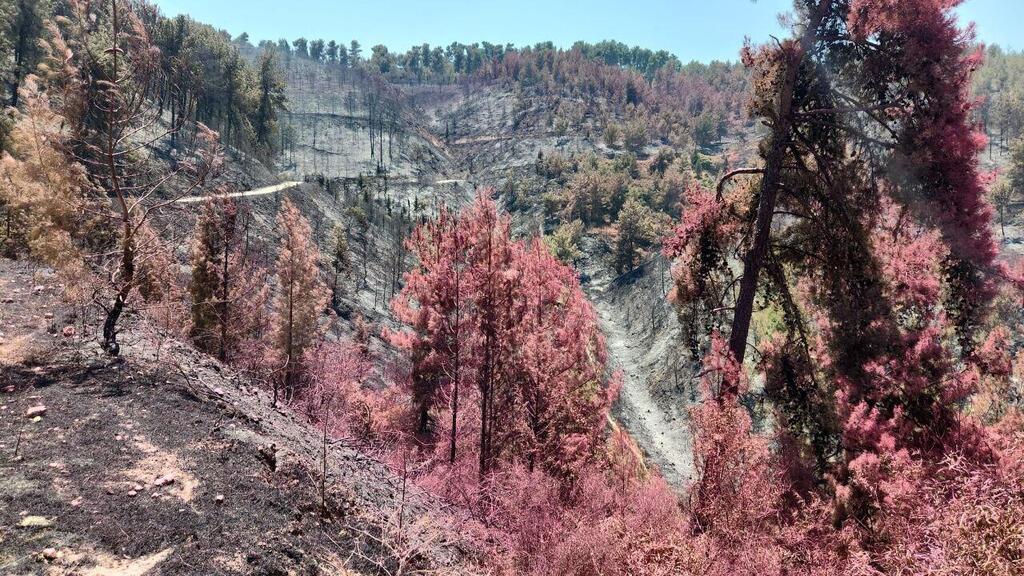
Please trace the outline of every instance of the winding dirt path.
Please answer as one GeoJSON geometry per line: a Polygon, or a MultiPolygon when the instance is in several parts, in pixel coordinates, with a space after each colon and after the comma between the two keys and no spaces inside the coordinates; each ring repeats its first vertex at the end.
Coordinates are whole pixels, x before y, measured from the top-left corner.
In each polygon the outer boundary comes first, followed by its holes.
{"type": "MultiPolygon", "coordinates": [[[[230,193],[223,195],[219,195],[216,197],[233,198],[259,196],[273,194],[283,190],[290,189],[303,183],[296,181],[288,181],[277,184],[254,189],[249,191],[230,193]]],[[[200,196],[190,196],[177,199],[175,202],[180,204],[197,203],[204,202],[210,198],[210,195],[202,195],[200,196]]]]}
{"type": "MultiPolygon", "coordinates": [[[[276,184],[262,187],[247,191],[230,193],[223,195],[218,195],[215,197],[228,198],[238,198],[260,196],[272,194],[289,189],[290,189],[303,183],[299,181],[287,181],[276,184]]],[[[179,198],[174,202],[180,204],[201,203],[214,196],[206,195],[192,196],[179,198]]],[[[437,180],[432,184],[437,185],[462,184],[470,182],[465,179],[444,179],[437,180]]],[[[416,183],[417,181],[413,179],[394,179],[390,181],[393,184],[405,184],[416,183]]]]}

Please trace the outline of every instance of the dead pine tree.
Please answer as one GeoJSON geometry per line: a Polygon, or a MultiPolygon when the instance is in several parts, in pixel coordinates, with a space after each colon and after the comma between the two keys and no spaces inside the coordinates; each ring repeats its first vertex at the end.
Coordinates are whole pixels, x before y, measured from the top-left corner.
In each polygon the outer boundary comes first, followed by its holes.
{"type": "Polygon", "coordinates": [[[69,125],[68,153],[85,167],[92,187],[109,201],[109,209],[103,208],[98,216],[108,224],[109,247],[92,258],[90,264],[104,281],[94,290],[93,301],[103,310],[102,347],[109,355],[119,355],[118,324],[138,283],[138,267],[148,247],[139,232],[158,211],[175,203],[181,197],[194,194],[221,165],[221,154],[217,134],[200,123],[167,126],[160,117],[158,99],[159,54],[129,2],[111,0],[109,36],[92,23],[85,3],[70,2],[71,16],[61,20],[61,26],[51,25],[50,54],[61,56],[51,58],[49,80],[60,110],[69,125]],[[190,148],[170,158],[157,158],[155,153],[170,136],[186,129],[190,148]],[[97,42],[107,42],[107,48],[99,53],[87,47],[97,42]]]}

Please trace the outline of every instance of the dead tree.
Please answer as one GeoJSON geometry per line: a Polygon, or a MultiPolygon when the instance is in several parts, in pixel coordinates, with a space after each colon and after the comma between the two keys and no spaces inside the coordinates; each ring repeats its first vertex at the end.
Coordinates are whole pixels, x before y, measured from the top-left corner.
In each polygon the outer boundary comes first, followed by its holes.
{"type": "Polygon", "coordinates": [[[185,196],[195,193],[220,164],[221,155],[216,133],[196,122],[182,137],[187,137],[190,152],[165,159],[169,167],[156,160],[152,151],[159,150],[161,143],[185,127],[173,123],[167,127],[161,120],[158,101],[159,53],[152,44],[144,27],[126,1],[111,0],[111,26],[107,49],[98,54],[84,47],[101,38],[95,25],[91,25],[85,4],[72,3],[73,17],[65,20],[63,29],[53,28],[55,53],[71,55],[62,60],[61,77],[58,81],[64,117],[72,124],[69,153],[84,166],[95,189],[109,200],[111,208],[97,215],[110,224],[113,241],[109,249],[95,256],[91,263],[105,281],[96,289],[93,300],[104,312],[102,348],[110,355],[119,355],[118,323],[138,282],[136,272],[146,247],[140,238],[140,230],[154,214],[185,196]]]}

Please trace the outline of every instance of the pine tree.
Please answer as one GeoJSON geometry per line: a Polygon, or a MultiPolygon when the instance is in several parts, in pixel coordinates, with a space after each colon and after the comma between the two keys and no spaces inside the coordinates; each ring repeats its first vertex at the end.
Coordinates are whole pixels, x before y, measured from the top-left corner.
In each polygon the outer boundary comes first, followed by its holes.
{"type": "Polygon", "coordinates": [[[276,53],[272,50],[265,50],[261,53],[258,80],[258,103],[253,127],[257,146],[263,147],[267,152],[272,152],[277,141],[276,135],[279,129],[277,116],[279,111],[285,107],[286,99],[283,82],[278,69],[276,53]]]}
{"type": "Polygon", "coordinates": [[[344,276],[347,277],[351,272],[352,265],[346,230],[338,223],[332,232],[331,261],[333,275],[331,304],[337,306],[341,288],[340,281],[340,277],[344,276]]]}
{"type": "Polygon", "coordinates": [[[412,332],[393,335],[396,344],[410,351],[413,359],[412,394],[417,413],[417,433],[426,434],[431,424],[431,412],[438,404],[447,400],[450,422],[448,430],[447,458],[453,464],[457,455],[459,427],[459,399],[469,381],[464,364],[469,336],[465,294],[466,252],[466,239],[456,215],[443,206],[436,220],[417,228],[408,240],[410,250],[420,264],[406,275],[405,287],[391,305],[397,318],[412,327],[412,332]]]}
{"type": "Polygon", "coordinates": [[[276,405],[280,383],[288,400],[293,397],[302,375],[304,354],[314,343],[320,330],[318,319],[329,300],[329,293],[320,278],[318,249],[312,241],[312,231],[307,221],[289,199],[285,199],[278,214],[277,225],[281,235],[276,267],[277,285],[273,305],[274,368],[279,370],[279,377],[274,380],[274,401],[276,405]]]}
{"type": "Polygon", "coordinates": [[[387,334],[395,344],[410,351],[412,362],[412,393],[417,412],[418,433],[428,435],[433,415],[447,416],[445,460],[454,465],[461,455],[475,455],[479,476],[486,476],[500,463],[518,463],[531,468],[535,466],[566,480],[573,477],[580,464],[595,454],[614,391],[603,389],[605,351],[594,313],[581,291],[573,270],[559,262],[541,241],[513,242],[509,217],[500,214],[486,189],[458,215],[443,208],[437,220],[419,226],[408,242],[417,263],[393,305],[397,318],[410,326],[411,331],[387,334]],[[462,407],[475,402],[475,411],[462,407]],[[466,413],[476,415],[476,421],[466,418],[466,413]]]}
{"type": "Polygon", "coordinates": [[[634,198],[629,198],[620,212],[616,223],[617,231],[614,260],[617,271],[624,272],[633,269],[637,264],[640,250],[649,247],[656,238],[656,222],[654,213],[651,209],[634,198]]]}
{"type": "Polygon", "coordinates": [[[226,326],[231,319],[227,309],[228,300],[223,298],[224,293],[229,291],[232,280],[228,267],[228,263],[235,250],[237,209],[231,200],[220,201],[212,199],[205,203],[195,227],[195,233],[191,250],[191,273],[190,292],[192,302],[190,336],[198,349],[216,355],[223,361],[227,353],[227,344],[221,336],[222,332],[221,325],[226,326]]]}
{"type": "Polygon", "coordinates": [[[191,300],[191,323],[189,334],[197,348],[215,356],[222,361],[236,361],[242,354],[242,350],[251,347],[251,343],[262,335],[263,328],[262,311],[267,300],[267,290],[262,279],[263,272],[243,245],[243,232],[238,208],[232,199],[213,197],[205,204],[196,225],[191,251],[191,279],[189,285],[191,300]]]}

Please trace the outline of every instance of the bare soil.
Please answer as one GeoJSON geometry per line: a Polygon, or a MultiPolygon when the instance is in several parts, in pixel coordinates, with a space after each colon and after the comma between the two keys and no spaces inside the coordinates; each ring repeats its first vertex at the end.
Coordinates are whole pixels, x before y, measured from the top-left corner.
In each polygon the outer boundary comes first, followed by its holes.
{"type": "Polygon", "coordinates": [[[268,395],[248,379],[174,341],[160,342],[141,325],[123,336],[125,356],[114,360],[101,355],[92,337],[93,327],[60,300],[61,285],[50,272],[24,264],[0,259],[0,350],[5,350],[0,365],[0,574],[263,574],[385,574],[406,561],[408,568],[467,574],[466,551],[448,537],[457,531],[409,532],[400,546],[393,539],[397,525],[416,526],[418,518],[444,518],[428,497],[407,489],[385,466],[336,441],[328,443],[326,507],[320,504],[322,437],[287,410],[271,408],[268,395]],[[42,416],[26,416],[32,407],[46,407],[42,416]],[[65,335],[64,327],[75,327],[75,335],[65,335]]]}

